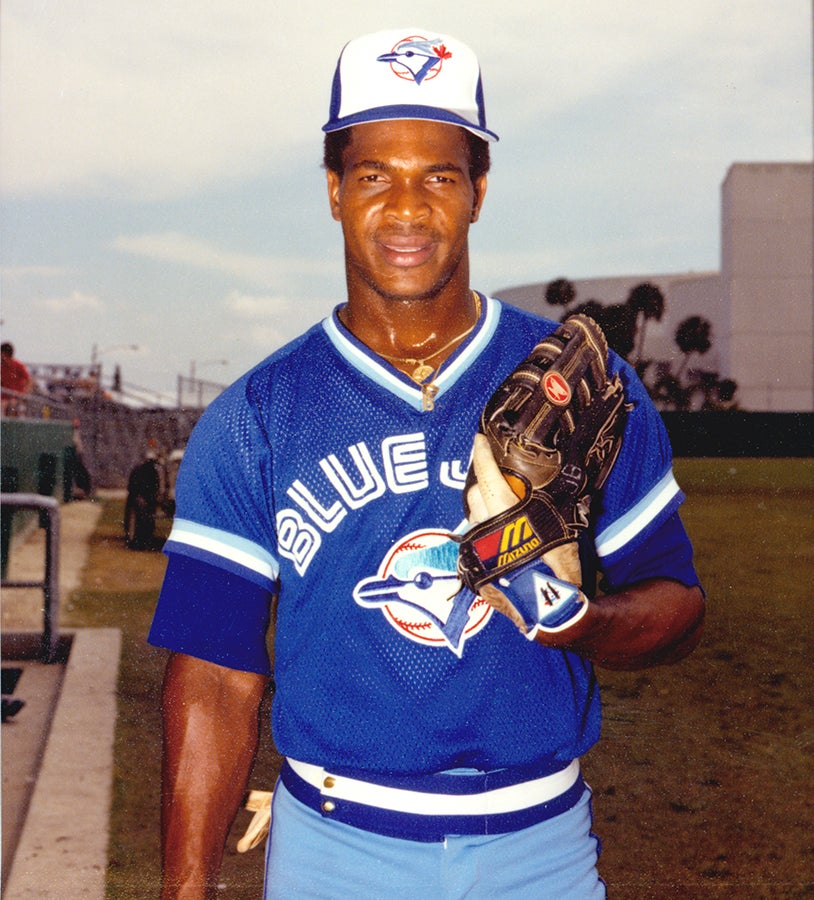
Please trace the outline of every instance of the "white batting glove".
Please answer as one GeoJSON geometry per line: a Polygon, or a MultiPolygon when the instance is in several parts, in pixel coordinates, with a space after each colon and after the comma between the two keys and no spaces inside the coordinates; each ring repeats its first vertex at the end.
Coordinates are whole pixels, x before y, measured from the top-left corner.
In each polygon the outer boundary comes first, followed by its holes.
{"type": "Polygon", "coordinates": [[[266,838],[270,829],[272,792],[251,790],[248,795],[245,805],[246,810],[253,811],[254,815],[248,826],[244,835],[237,843],[238,852],[244,853],[260,845],[266,838]]]}

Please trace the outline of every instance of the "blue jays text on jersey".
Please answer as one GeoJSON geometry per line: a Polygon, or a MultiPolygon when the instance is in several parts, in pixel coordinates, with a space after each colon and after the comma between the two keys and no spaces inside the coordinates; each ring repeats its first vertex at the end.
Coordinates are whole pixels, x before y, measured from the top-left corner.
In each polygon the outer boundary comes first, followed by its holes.
{"type": "Polygon", "coordinates": [[[332,532],[350,511],[359,509],[388,493],[399,494],[430,489],[432,480],[436,484],[462,491],[466,478],[467,462],[459,459],[442,461],[432,473],[429,469],[426,435],[421,431],[408,434],[387,436],[382,441],[377,453],[378,463],[366,442],[360,441],[346,448],[345,453],[350,461],[350,467],[343,463],[337,453],[328,454],[317,462],[322,479],[312,477],[312,481],[324,481],[333,489],[335,499],[329,505],[320,501],[304,479],[298,478],[285,490],[286,496],[296,505],[277,512],[278,551],[281,556],[291,559],[298,573],[304,575],[310,562],[322,543],[321,534],[332,532]],[[303,520],[303,512],[309,521],[303,520]]]}

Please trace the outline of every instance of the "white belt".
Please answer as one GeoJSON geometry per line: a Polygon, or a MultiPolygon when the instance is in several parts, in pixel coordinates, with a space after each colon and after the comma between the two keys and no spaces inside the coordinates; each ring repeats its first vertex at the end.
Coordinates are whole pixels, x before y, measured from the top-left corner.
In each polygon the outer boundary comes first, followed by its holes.
{"type": "Polygon", "coordinates": [[[488,816],[516,812],[546,803],[561,795],[575,784],[580,774],[579,760],[575,759],[563,769],[555,773],[512,785],[470,794],[453,794],[416,791],[385,786],[334,774],[321,767],[288,758],[288,763],[296,775],[317,790],[325,799],[344,800],[377,808],[418,815],[449,816],[488,816]]]}

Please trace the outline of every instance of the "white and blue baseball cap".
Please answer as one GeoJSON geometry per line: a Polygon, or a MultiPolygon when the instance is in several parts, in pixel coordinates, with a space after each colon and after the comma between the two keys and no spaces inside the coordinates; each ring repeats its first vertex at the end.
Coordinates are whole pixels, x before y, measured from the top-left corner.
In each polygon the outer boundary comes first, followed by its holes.
{"type": "Polygon", "coordinates": [[[363,123],[399,119],[418,119],[443,122],[460,126],[489,141],[498,141],[498,136],[487,128],[479,63],[473,51],[455,38],[421,28],[405,28],[378,32],[357,38],[345,45],[339,57],[333,81],[329,119],[322,129],[327,133],[363,123]]]}

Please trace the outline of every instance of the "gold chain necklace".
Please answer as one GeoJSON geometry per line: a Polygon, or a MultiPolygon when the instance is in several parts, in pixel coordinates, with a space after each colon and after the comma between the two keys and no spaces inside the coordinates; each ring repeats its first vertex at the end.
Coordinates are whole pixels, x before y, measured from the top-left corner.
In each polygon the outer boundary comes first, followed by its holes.
{"type": "Polygon", "coordinates": [[[443,359],[436,369],[429,365],[426,361],[443,353],[451,347],[465,338],[474,330],[480,318],[481,310],[481,303],[479,293],[472,291],[476,309],[476,315],[473,324],[442,347],[436,350],[422,358],[405,358],[393,356],[382,353],[378,354],[388,361],[407,364],[415,367],[408,377],[421,387],[422,395],[422,409],[430,412],[434,407],[434,399],[438,392],[438,388],[435,383],[444,361],[443,359]]]}

